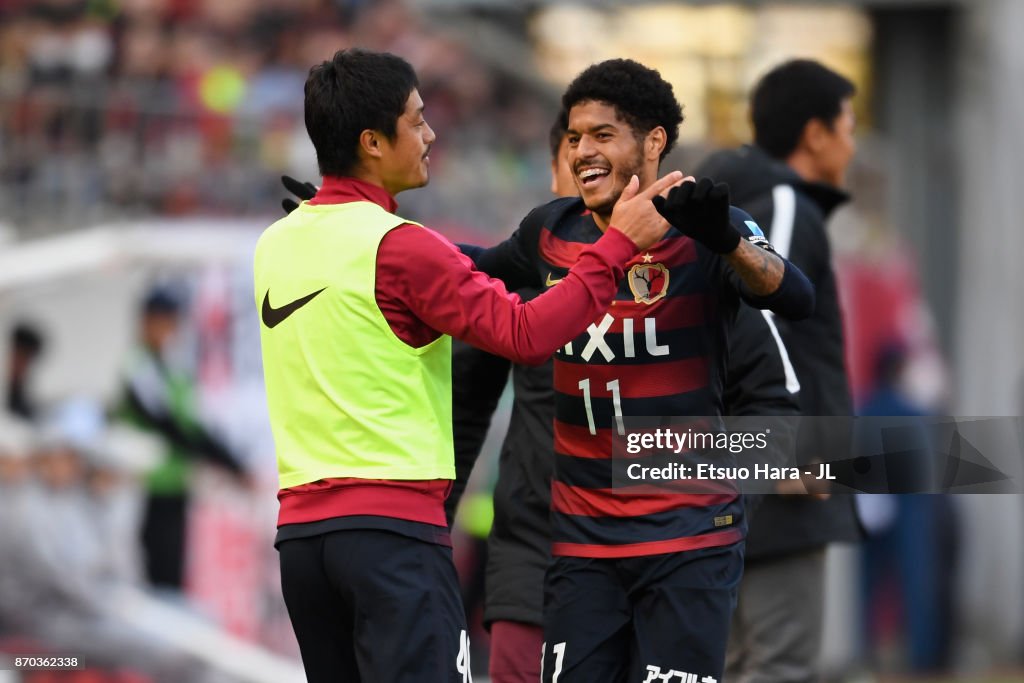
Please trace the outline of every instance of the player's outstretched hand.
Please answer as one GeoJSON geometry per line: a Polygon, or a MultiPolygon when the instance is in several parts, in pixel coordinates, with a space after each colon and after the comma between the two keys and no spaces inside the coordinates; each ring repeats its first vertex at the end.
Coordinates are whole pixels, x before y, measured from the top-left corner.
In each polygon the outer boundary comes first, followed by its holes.
{"type": "Polygon", "coordinates": [[[643,191],[639,191],[639,178],[634,174],[614,206],[609,223],[628,237],[643,251],[661,239],[670,227],[655,208],[651,199],[682,181],[684,175],[678,171],[674,171],[659,179],[643,191]]]}
{"type": "Polygon", "coordinates": [[[722,254],[730,253],[736,249],[741,238],[740,233],[730,224],[729,207],[729,187],[724,183],[715,183],[709,178],[705,177],[696,182],[685,182],[671,189],[666,197],[657,196],[653,198],[653,202],[660,214],[680,231],[698,241],[714,252],[722,254]]]}
{"type": "MultiPolygon", "coordinates": [[[[282,183],[287,191],[294,195],[301,201],[312,199],[318,191],[317,187],[311,183],[298,180],[284,174],[281,178],[282,183]]],[[[287,215],[298,208],[299,203],[290,198],[282,199],[281,205],[287,215]]]]}

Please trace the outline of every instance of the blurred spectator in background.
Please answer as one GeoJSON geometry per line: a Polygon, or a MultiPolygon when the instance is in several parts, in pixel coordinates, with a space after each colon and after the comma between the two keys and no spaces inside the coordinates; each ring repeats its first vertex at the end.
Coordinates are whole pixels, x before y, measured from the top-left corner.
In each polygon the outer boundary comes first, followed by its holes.
{"type": "MultiPolygon", "coordinates": [[[[100,405],[84,400],[63,402],[45,424],[38,451],[32,458],[31,478],[21,473],[15,478],[4,476],[3,487],[17,487],[24,501],[20,524],[0,536],[0,617],[7,633],[27,639],[32,650],[80,656],[88,666],[125,667],[151,675],[156,682],[205,681],[204,667],[151,635],[144,635],[118,612],[117,593],[129,578],[116,567],[117,556],[109,551],[113,545],[125,542],[113,536],[102,510],[109,500],[110,487],[97,487],[90,478],[114,462],[136,457],[135,453],[115,453],[119,442],[110,439],[100,405]]],[[[4,490],[3,511],[10,511],[11,499],[4,490]]]]}
{"type": "Polygon", "coordinates": [[[6,408],[9,412],[26,420],[36,419],[38,407],[32,395],[30,385],[33,368],[44,351],[45,345],[44,337],[41,331],[28,322],[19,322],[11,330],[8,357],[6,408]]]}
{"type": "Polygon", "coordinates": [[[874,387],[858,410],[858,414],[868,416],[923,416],[928,412],[924,407],[917,404],[903,388],[904,376],[909,359],[907,346],[896,340],[881,345],[877,353],[874,368],[874,387]]]}
{"type": "MultiPolygon", "coordinates": [[[[816,288],[817,302],[814,316],[798,322],[779,321],[778,327],[799,380],[801,413],[806,416],[850,416],[854,413],[845,366],[842,322],[825,221],[835,208],[850,198],[841,188],[855,149],[852,82],[812,60],[792,60],[773,69],[756,84],[750,101],[755,145],[714,154],[697,172],[729,184],[732,203],[750,213],[759,225],[770,229],[769,238],[777,251],[805,272],[816,288]]],[[[822,491],[796,496],[768,495],[751,518],[744,574],[730,636],[729,679],[740,681],[810,682],[818,679],[824,604],[825,548],[829,542],[858,540],[861,534],[852,496],[829,497],[822,491]]],[[[846,437],[832,433],[835,421],[805,422],[802,426],[797,462],[840,459],[846,437]]]]}
{"type": "Polygon", "coordinates": [[[300,104],[307,66],[330,57],[337,49],[355,44],[405,54],[421,74],[421,93],[438,126],[454,133],[434,149],[434,171],[449,179],[438,193],[410,200],[407,206],[420,220],[444,216],[446,225],[493,226],[501,233],[544,196],[539,174],[546,161],[525,143],[543,135],[543,94],[482,64],[465,47],[423,24],[414,3],[388,1],[220,2],[50,0],[32,3],[0,3],[0,123],[0,198],[9,208],[4,217],[21,227],[81,226],[85,216],[94,221],[126,215],[255,214],[272,210],[266,199],[280,174],[312,168],[316,158],[305,136],[300,104]]]}
{"type": "Polygon", "coordinates": [[[66,609],[81,613],[98,605],[99,597],[91,586],[92,568],[96,560],[95,535],[91,532],[83,485],[84,469],[79,451],[95,437],[94,430],[98,428],[98,409],[90,412],[90,406],[68,405],[56,416],[48,420],[37,451],[28,462],[30,467],[13,473],[8,468],[5,486],[11,490],[4,491],[5,511],[19,516],[18,524],[9,524],[2,540],[10,545],[2,548],[4,588],[0,601],[8,624],[17,632],[42,636],[53,620],[51,609],[59,613],[66,609]]]}
{"type": "MultiPolygon", "coordinates": [[[[875,654],[872,671],[901,670],[917,674],[941,671],[951,663],[953,600],[958,534],[954,508],[947,495],[905,494],[858,495],[856,499],[869,534],[862,548],[861,585],[863,598],[860,602],[865,651],[875,654]]],[[[875,386],[858,412],[864,416],[919,417],[929,412],[912,399],[904,388],[909,348],[899,341],[883,344],[878,353],[875,365],[875,386]]],[[[928,490],[931,469],[935,462],[916,460],[900,470],[914,478],[906,483],[913,488],[903,490],[928,490]]],[[[908,450],[897,457],[914,458],[914,451],[908,450]]],[[[926,439],[927,430],[921,429],[922,439],[926,439]]],[[[893,422],[893,426],[904,426],[908,423],[893,422]]],[[[891,482],[893,468],[888,468],[891,482]]]]}
{"type": "Polygon", "coordinates": [[[141,549],[138,542],[141,526],[143,507],[143,493],[140,482],[145,473],[157,465],[163,453],[163,444],[155,436],[124,425],[112,425],[106,428],[103,440],[96,448],[89,449],[85,454],[87,465],[86,488],[90,503],[90,515],[97,530],[102,547],[105,575],[121,584],[143,585],[144,577],[141,549]]]}
{"type": "Polygon", "coordinates": [[[229,449],[202,426],[198,418],[193,378],[172,362],[170,351],[181,326],[182,304],[177,294],[168,288],[156,287],[144,298],[140,314],[138,342],[126,364],[118,413],[121,418],[160,439],[165,446],[165,453],[158,465],[148,473],[146,480],[148,495],[145,507],[142,536],[147,578],[155,586],[179,590],[183,587],[190,477],[193,462],[199,457],[242,478],[244,470],[229,449]]]}
{"type": "Polygon", "coordinates": [[[1,608],[7,604],[7,597],[20,588],[8,571],[5,560],[17,552],[18,533],[27,526],[27,514],[28,484],[31,474],[29,460],[32,447],[33,434],[28,424],[0,413],[0,521],[0,598],[0,637],[12,630],[11,615],[1,608]]]}

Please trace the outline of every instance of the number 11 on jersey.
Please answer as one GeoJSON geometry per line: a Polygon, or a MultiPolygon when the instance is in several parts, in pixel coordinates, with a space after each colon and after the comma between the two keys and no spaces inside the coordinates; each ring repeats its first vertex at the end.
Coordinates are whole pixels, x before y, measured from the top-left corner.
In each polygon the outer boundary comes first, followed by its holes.
{"type": "MultiPolygon", "coordinates": [[[[620,436],[625,434],[621,403],[621,397],[619,383],[619,379],[608,381],[605,388],[612,394],[614,414],[617,432],[620,436]]],[[[596,435],[597,431],[594,418],[591,396],[590,379],[588,378],[579,381],[578,388],[582,390],[589,430],[592,435],[596,435]]]]}

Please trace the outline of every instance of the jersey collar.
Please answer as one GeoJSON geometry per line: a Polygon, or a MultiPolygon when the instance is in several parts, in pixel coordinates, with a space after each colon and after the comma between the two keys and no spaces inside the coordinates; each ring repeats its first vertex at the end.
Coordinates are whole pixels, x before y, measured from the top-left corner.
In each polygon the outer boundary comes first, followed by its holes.
{"type": "Polygon", "coordinates": [[[397,208],[397,202],[386,190],[379,186],[352,177],[342,176],[325,176],[322,186],[313,199],[309,200],[310,204],[316,205],[327,204],[336,204],[360,201],[369,201],[378,205],[392,214],[397,208]]]}

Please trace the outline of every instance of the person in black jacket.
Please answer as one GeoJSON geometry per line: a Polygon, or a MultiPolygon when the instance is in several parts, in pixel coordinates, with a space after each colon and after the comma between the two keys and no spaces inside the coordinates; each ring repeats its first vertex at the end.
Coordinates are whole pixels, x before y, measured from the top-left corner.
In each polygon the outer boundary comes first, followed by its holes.
{"type": "Polygon", "coordinates": [[[30,389],[31,375],[45,349],[45,335],[29,322],[18,322],[11,330],[8,354],[6,408],[11,414],[28,421],[34,421],[38,416],[38,407],[30,389]]]}
{"type": "MultiPolygon", "coordinates": [[[[851,416],[853,412],[844,359],[842,323],[825,222],[832,211],[850,198],[841,188],[854,150],[853,85],[846,78],[811,60],[794,60],[774,68],[757,83],[750,102],[756,144],[711,155],[698,172],[729,184],[732,201],[765,227],[778,252],[797,265],[816,287],[816,311],[810,318],[797,322],[777,321],[801,386],[800,405],[803,416],[851,416]]],[[[727,668],[729,681],[783,681],[793,683],[816,680],[823,612],[825,547],[829,542],[858,540],[861,533],[852,495],[838,495],[799,486],[766,497],[751,517],[743,581],[733,623],[727,668]]],[[[798,458],[832,460],[842,451],[844,436],[811,421],[803,421],[798,458]]]]}
{"type": "MultiPolygon", "coordinates": [[[[551,478],[554,458],[553,441],[554,394],[551,362],[535,367],[513,364],[467,345],[455,345],[453,352],[453,413],[456,465],[456,480],[446,505],[451,519],[484,440],[490,421],[511,371],[514,399],[509,427],[499,456],[499,472],[494,493],[494,522],[488,541],[484,620],[491,630],[490,676],[494,683],[516,683],[539,680],[543,614],[544,575],[551,558],[549,518],[551,478]]],[[[773,333],[771,320],[745,304],[740,309],[729,337],[729,361],[724,400],[728,415],[755,416],[797,415],[796,393],[799,387],[784,348],[773,333]]],[[[564,114],[554,124],[550,137],[552,160],[552,191],[559,196],[575,196],[577,191],[572,172],[568,170],[564,149],[565,121],[564,114]]],[[[519,291],[524,300],[537,293],[519,291]]]]}

